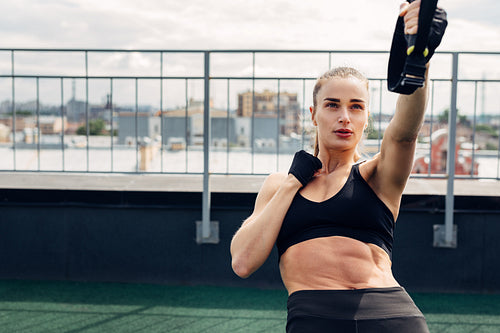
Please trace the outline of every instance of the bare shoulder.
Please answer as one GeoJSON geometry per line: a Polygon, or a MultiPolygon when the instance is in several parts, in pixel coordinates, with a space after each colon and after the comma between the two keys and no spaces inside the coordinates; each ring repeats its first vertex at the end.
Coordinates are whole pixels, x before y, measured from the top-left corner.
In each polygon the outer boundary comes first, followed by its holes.
{"type": "Polygon", "coordinates": [[[359,169],[362,177],[369,183],[373,180],[376,175],[377,168],[379,164],[380,158],[380,153],[378,153],[371,158],[360,164],[359,169]]]}
{"type": "Polygon", "coordinates": [[[286,180],[287,176],[285,173],[273,173],[269,175],[268,175],[265,180],[259,192],[259,194],[269,194],[274,195],[279,188],[283,183],[286,180]]]}
{"type": "Polygon", "coordinates": [[[361,176],[362,176],[375,193],[386,205],[392,212],[395,218],[397,218],[402,194],[403,190],[396,186],[386,177],[384,172],[381,172],[381,157],[379,152],[371,159],[361,164],[359,168],[361,176]]]}
{"type": "Polygon", "coordinates": [[[273,197],[286,179],[287,175],[283,173],[273,173],[268,175],[262,185],[257,196],[255,203],[254,211],[252,215],[257,214],[264,209],[267,204],[273,197]]]}
{"type": "Polygon", "coordinates": [[[383,172],[380,171],[381,165],[381,154],[377,152],[376,156],[359,165],[360,174],[376,194],[391,210],[396,217],[397,215],[397,211],[399,208],[399,204],[401,193],[397,190],[385,178],[383,172]]]}

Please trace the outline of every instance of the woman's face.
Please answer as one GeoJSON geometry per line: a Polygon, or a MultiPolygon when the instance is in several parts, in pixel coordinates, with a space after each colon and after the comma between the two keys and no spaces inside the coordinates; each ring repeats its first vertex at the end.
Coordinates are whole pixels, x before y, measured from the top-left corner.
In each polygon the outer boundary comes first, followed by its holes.
{"type": "Polygon", "coordinates": [[[311,108],[312,118],[313,124],[317,127],[320,152],[322,148],[330,149],[341,150],[355,149],[363,136],[363,132],[368,123],[368,109],[369,95],[366,83],[354,77],[346,78],[333,78],[325,80],[316,97],[316,109],[311,108]]]}

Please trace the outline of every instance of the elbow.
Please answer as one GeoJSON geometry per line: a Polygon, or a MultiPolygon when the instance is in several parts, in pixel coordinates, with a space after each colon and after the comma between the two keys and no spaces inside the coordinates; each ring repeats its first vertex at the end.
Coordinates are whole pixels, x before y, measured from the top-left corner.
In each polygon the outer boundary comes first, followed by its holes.
{"type": "Polygon", "coordinates": [[[245,279],[249,277],[253,272],[247,264],[246,264],[241,260],[234,258],[233,257],[232,262],[232,268],[235,274],[241,278],[245,279]]]}

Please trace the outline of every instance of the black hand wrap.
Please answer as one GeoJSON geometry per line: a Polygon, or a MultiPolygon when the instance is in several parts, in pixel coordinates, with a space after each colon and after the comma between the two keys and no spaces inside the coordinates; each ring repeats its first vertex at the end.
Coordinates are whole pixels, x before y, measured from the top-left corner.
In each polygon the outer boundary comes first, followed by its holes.
{"type": "Polygon", "coordinates": [[[304,186],[311,180],[316,171],[322,167],[321,161],[316,157],[308,153],[303,150],[296,152],[290,168],[289,173],[293,174],[302,184],[304,186]]]}
{"type": "Polygon", "coordinates": [[[404,17],[399,17],[397,21],[391,47],[388,69],[388,89],[393,92],[404,94],[411,94],[418,88],[424,86],[425,78],[426,64],[430,59],[441,42],[447,26],[447,17],[446,12],[442,9],[437,7],[437,0],[422,0],[418,20],[418,31],[416,35],[404,35],[404,17]]]}

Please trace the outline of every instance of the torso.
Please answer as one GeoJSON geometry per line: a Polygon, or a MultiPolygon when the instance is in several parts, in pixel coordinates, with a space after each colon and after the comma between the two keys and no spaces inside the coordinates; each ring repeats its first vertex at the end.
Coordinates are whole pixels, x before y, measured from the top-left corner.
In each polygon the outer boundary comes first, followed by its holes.
{"type": "MultiPolygon", "coordinates": [[[[367,243],[349,237],[337,236],[329,236],[310,239],[290,246],[280,257],[280,270],[283,282],[290,294],[298,290],[331,289],[354,289],[392,287],[399,285],[393,276],[391,268],[391,261],[388,253],[375,244],[367,243]]],[[[300,191],[300,195],[308,200],[320,203],[332,197],[342,189],[350,173],[350,167],[338,170],[336,175],[322,176],[318,177],[300,191]]],[[[366,163],[360,171],[364,179],[366,174],[370,172],[370,164],[366,163]]],[[[394,206],[389,203],[388,207],[394,206]]]]}
{"type": "Polygon", "coordinates": [[[361,242],[347,237],[331,236],[332,237],[317,238],[299,243],[291,247],[280,257],[280,271],[283,282],[289,294],[299,290],[338,289],[357,289],[399,286],[392,274],[390,258],[384,251],[375,245],[361,242]]]}

